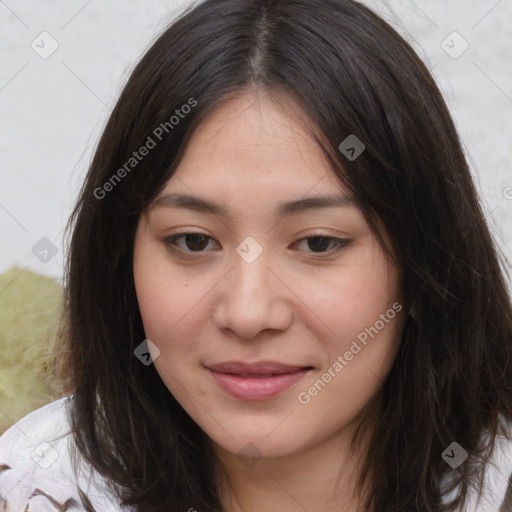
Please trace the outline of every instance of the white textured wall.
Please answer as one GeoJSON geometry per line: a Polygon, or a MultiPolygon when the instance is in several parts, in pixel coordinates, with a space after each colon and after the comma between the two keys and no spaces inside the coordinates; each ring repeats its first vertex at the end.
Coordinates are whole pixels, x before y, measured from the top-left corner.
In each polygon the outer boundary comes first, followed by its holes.
{"type": "MultiPolygon", "coordinates": [[[[120,90],[135,62],[154,37],[187,1],[97,0],[0,0],[0,273],[15,263],[49,276],[61,277],[63,264],[62,237],[64,227],[99,134],[120,90]],[[32,247],[45,236],[56,245],[59,252],[45,264],[32,255],[32,247]],[[47,59],[41,58],[31,47],[31,43],[43,45],[37,37],[44,30],[58,42],[58,49],[47,59]]],[[[365,2],[375,8],[406,37],[429,65],[448,102],[465,145],[489,219],[505,255],[512,260],[512,187],[511,157],[512,148],[512,0],[389,0],[365,2]],[[440,45],[455,30],[470,45],[459,58],[451,58],[440,45]]],[[[454,55],[462,49],[463,40],[452,36],[445,43],[454,55]]],[[[51,41],[47,39],[43,47],[49,50],[51,41]]]]}

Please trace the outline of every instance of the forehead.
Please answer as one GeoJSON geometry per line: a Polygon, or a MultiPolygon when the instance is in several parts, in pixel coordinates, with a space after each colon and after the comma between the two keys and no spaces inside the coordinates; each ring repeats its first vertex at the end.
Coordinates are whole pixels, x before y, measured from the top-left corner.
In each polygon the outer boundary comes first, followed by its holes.
{"type": "Polygon", "coordinates": [[[165,191],[175,190],[184,186],[240,194],[245,191],[256,194],[263,189],[285,188],[297,196],[315,188],[315,192],[332,193],[345,191],[326,159],[321,148],[297,115],[297,107],[290,99],[271,96],[260,93],[249,93],[227,100],[212,111],[198,127],[190,139],[179,166],[167,185],[165,191]]]}

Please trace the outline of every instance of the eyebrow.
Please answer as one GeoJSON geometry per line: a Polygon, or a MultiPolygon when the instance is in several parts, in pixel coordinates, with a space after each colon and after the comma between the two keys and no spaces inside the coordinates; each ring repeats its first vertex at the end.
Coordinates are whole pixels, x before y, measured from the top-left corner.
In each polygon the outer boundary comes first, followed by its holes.
{"type": "MultiPolygon", "coordinates": [[[[352,207],[356,206],[356,201],[351,195],[329,195],[313,196],[282,203],[278,206],[277,214],[280,219],[292,214],[297,214],[309,211],[323,208],[344,207],[352,207]]],[[[150,205],[149,210],[153,210],[157,208],[183,208],[224,217],[229,217],[229,212],[223,205],[198,197],[186,194],[172,193],[158,198],[150,205]]]]}

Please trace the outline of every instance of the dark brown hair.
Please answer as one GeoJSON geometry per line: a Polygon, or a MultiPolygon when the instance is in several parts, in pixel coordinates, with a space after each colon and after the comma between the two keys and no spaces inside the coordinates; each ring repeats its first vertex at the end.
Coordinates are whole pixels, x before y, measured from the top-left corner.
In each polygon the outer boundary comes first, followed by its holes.
{"type": "Polygon", "coordinates": [[[153,367],[142,365],[133,352],[145,337],[134,287],[132,259],[135,230],[140,216],[174,173],[192,133],[206,115],[228,98],[252,89],[293,98],[311,127],[341,183],[355,195],[375,234],[387,233],[391,246],[386,248],[401,272],[404,305],[416,313],[405,320],[398,356],[380,391],[377,428],[373,433],[359,484],[369,483],[367,509],[379,512],[450,511],[462,505],[471,485],[481,489],[483,464],[491,458],[496,434],[512,416],[512,316],[502,268],[480,206],[453,122],[431,75],[416,53],[390,26],[364,6],[351,0],[205,0],[183,12],[156,40],[132,72],[106,124],[68,226],[71,233],[65,280],[66,311],[62,329],[63,345],[62,367],[73,397],[71,419],[76,442],[82,456],[112,484],[124,502],[143,512],[186,511],[192,507],[205,512],[222,510],[213,479],[213,458],[204,434],[172,396],[153,367]],[[108,193],[98,193],[154,131],[192,98],[197,103],[136,166],[108,187],[108,193]],[[465,463],[453,471],[440,455],[455,440],[470,454],[465,463]],[[350,134],[355,134],[367,147],[358,158],[350,162],[337,147],[350,134]],[[459,492],[452,504],[441,505],[442,495],[455,487],[459,492]]]}

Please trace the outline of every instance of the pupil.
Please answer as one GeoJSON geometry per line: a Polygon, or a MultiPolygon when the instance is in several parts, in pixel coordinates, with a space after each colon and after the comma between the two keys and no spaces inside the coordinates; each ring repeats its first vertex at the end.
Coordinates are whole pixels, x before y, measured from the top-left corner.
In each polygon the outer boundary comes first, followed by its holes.
{"type": "Polygon", "coordinates": [[[186,235],[186,241],[187,247],[191,250],[199,250],[203,249],[206,245],[205,241],[206,241],[207,237],[203,235],[199,234],[189,234],[191,235],[186,235]]]}
{"type": "Polygon", "coordinates": [[[316,252],[318,252],[327,249],[330,241],[327,237],[313,237],[308,241],[308,245],[310,249],[316,252]]]}

